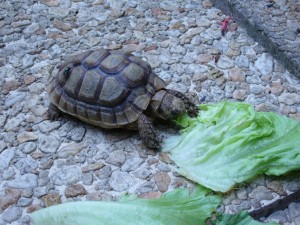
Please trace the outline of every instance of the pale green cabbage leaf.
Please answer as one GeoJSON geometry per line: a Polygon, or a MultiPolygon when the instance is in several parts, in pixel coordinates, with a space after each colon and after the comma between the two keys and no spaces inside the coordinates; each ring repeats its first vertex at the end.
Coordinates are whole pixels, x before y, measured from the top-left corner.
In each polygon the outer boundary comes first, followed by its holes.
{"type": "Polygon", "coordinates": [[[259,174],[276,175],[281,175],[293,170],[300,169],[300,123],[284,116],[268,112],[256,112],[252,106],[248,104],[235,102],[223,102],[214,104],[206,104],[199,106],[200,110],[197,118],[191,118],[185,115],[177,120],[178,124],[184,127],[180,135],[167,138],[163,146],[163,151],[170,152],[171,158],[178,167],[178,172],[182,175],[202,185],[215,191],[225,192],[229,190],[237,183],[241,183],[250,179],[259,174]]]}
{"type": "Polygon", "coordinates": [[[214,225],[279,225],[278,223],[274,222],[262,223],[255,220],[251,217],[250,217],[246,211],[241,211],[240,213],[236,214],[219,214],[216,221],[213,222],[214,225]]]}
{"type": "Polygon", "coordinates": [[[133,196],[124,198],[120,201],[115,202],[109,201],[86,201],[66,203],[39,210],[31,214],[31,216],[35,225],[81,225],[85,224],[92,225],[175,225],[205,225],[204,221],[211,216],[211,213],[215,211],[217,206],[221,203],[221,197],[214,195],[206,195],[211,191],[203,187],[198,187],[191,193],[186,189],[177,189],[171,192],[166,193],[158,199],[141,199],[133,196]]]}

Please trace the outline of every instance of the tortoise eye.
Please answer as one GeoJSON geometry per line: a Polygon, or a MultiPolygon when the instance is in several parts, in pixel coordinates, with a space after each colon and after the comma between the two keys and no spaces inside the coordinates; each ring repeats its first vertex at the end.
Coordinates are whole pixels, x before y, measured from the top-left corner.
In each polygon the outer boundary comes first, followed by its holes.
{"type": "Polygon", "coordinates": [[[64,72],[63,73],[66,79],[70,78],[69,77],[71,68],[69,67],[65,67],[64,72]]]}

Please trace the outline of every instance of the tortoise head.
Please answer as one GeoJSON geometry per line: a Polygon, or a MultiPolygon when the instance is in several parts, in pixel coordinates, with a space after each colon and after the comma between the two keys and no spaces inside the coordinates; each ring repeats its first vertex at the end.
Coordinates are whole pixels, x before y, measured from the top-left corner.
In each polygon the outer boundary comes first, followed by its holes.
{"type": "Polygon", "coordinates": [[[157,92],[152,99],[150,106],[154,115],[155,115],[160,118],[166,120],[170,120],[174,119],[185,112],[186,110],[185,105],[183,100],[170,93],[169,93],[164,90],[160,90],[162,91],[157,92]]]}

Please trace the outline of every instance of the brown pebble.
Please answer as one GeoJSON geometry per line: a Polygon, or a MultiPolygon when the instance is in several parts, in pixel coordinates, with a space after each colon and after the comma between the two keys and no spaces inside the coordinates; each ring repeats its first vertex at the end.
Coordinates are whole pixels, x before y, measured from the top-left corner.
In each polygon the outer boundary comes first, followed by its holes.
{"type": "Polygon", "coordinates": [[[61,198],[59,194],[55,193],[51,194],[50,194],[43,196],[42,200],[44,203],[46,207],[50,207],[49,206],[61,204],[61,198]]]}
{"type": "Polygon", "coordinates": [[[170,178],[168,174],[164,172],[159,172],[155,174],[154,177],[157,187],[160,192],[165,192],[167,191],[170,184],[171,179],[170,178]]]}
{"type": "Polygon", "coordinates": [[[162,193],[158,192],[147,192],[149,193],[144,193],[139,196],[140,198],[147,199],[157,199],[161,197],[162,193]]]}
{"type": "Polygon", "coordinates": [[[34,204],[27,207],[27,213],[31,213],[38,210],[42,208],[39,204],[34,204]]]}
{"type": "Polygon", "coordinates": [[[87,194],[87,193],[84,187],[80,184],[74,184],[76,185],[71,185],[66,188],[65,191],[65,196],[68,197],[75,197],[80,195],[84,195],[87,194]]]}
{"type": "Polygon", "coordinates": [[[35,82],[36,79],[35,76],[31,75],[26,75],[24,78],[24,82],[26,85],[33,84],[31,83],[35,82]]]}

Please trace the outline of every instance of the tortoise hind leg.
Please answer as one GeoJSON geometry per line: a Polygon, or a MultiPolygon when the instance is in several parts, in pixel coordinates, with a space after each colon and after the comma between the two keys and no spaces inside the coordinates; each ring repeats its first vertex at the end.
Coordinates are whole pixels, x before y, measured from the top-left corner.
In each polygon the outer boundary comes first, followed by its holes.
{"type": "Polygon", "coordinates": [[[186,109],[189,115],[189,116],[194,117],[196,117],[198,113],[199,109],[188,97],[180,92],[173,90],[169,90],[168,88],[167,92],[172,95],[176,97],[181,99],[184,103],[186,109]]]}
{"type": "Polygon", "coordinates": [[[54,104],[50,103],[47,113],[48,113],[48,119],[52,120],[56,120],[61,116],[61,112],[54,104]]]}
{"type": "Polygon", "coordinates": [[[152,149],[159,150],[161,146],[157,136],[152,122],[146,115],[142,114],[141,114],[138,120],[138,127],[139,133],[144,143],[148,148],[152,149]]]}

